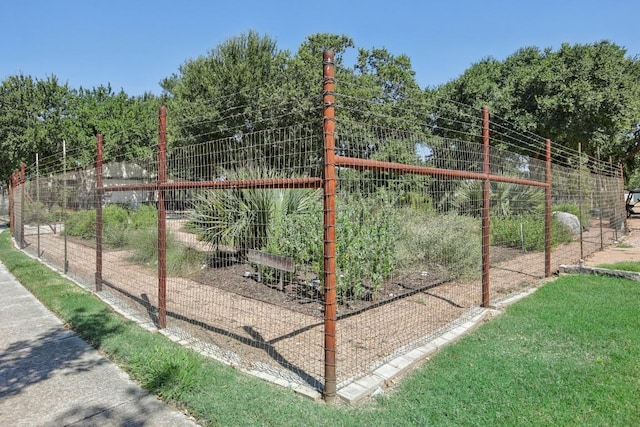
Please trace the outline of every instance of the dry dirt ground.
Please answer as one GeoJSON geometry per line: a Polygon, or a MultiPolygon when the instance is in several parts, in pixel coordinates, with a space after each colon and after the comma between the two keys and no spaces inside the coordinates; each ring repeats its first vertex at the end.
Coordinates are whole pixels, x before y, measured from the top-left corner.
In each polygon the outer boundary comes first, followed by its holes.
{"type": "Polygon", "coordinates": [[[630,232],[621,239],[619,243],[615,243],[609,246],[605,249],[594,253],[585,259],[585,265],[593,267],[603,264],[611,264],[624,261],[633,261],[640,262],[640,216],[635,215],[627,219],[627,226],[630,232]]]}
{"type": "MultiPolygon", "coordinates": [[[[292,283],[286,286],[284,292],[255,280],[251,266],[237,263],[218,266],[204,266],[199,273],[186,277],[169,277],[166,284],[167,294],[168,327],[179,335],[232,364],[321,388],[324,371],[324,326],[321,296],[303,285],[292,283]]],[[[336,369],[339,384],[366,373],[393,357],[431,338],[472,314],[482,301],[482,288],[480,279],[447,281],[436,273],[423,268],[412,273],[393,277],[376,297],[366,302],[341,304],[338,308],[336,369]]],[[[131,252],[122,250],[106,250],[103,255],[104,292],[115,296],[157,322],[158,282],[155,266],[141,266],[130,261],[131,252]]],[[[560,264],[577,264],[581,256],[591,265],[627,259],[640,260],[640,219],[630,219],[631,232],[620,245],[615,243],[620,236],[606,225],[594,224],[584,234],[583,244],[576,242],[553,249],[551,270],[556,271],[560,264]],[[611,245],[609,249],[599,249],[611,245]]],[[[496,302],[522,290],[537,286],[545,280],[544,254],[491,248],[490,301],[496,302]]],[[[43,260],[62,268],[67,253],[69,274],[88,284],[93,284],[96,265],[95,245],[69,238],[65,246],[59,233],[41,232],[39,238],[31,230],[25,233],[26,249],[33,253],[38,246],[43,260]]],[[[179,227],[172,230],[179,238],[179,227]]]]}

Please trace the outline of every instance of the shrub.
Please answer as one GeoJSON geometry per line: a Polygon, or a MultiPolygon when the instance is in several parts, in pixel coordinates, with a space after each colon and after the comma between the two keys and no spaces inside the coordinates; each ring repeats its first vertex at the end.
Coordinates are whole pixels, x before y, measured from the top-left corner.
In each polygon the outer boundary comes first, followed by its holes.
{"type": "MultiPolygon", "coordinates": [[[[539,215],[526,215],[522,216],[505,218],[491,218],[491,244],[522,249],[525,252],[540,251],[544,251],[545,247],[545,225],[544,218],[539,215]]],[[[551,245],[555,247],[560,244],[571,242],[573,238],[569,230],[552,217],[552,225],[551,234],[552,240],[551,245]]]]}
{"type": "Polygon", "coordinates": [[[86,239],[90,239],[95,238],[95,226],[96,216],[94,210],[78,210],[80,211],[75,211],[69,214],[66,221],[64,233],[70,236],[74,236],[86,239]]]}
{"type": "Polygon", "coordinates": [[[391,203],[382,192],[372,197],[351,200],[343,199],[337,209],[338,214],[336,227],[337,239],[336,245],[338,278],[337,283],[337,292],[342,301],[349,298],[360,299],[364,294],[364,285],[368,284],[372,289],[375,295],[382,285],[384,280],[388,278],[395,268],[397,260],[396,251],[396,243],[399,237],[399,223],[391,203]]]}
{"type": "MultiPolygon", "coordinates": [[[[132,231],[147,227],[157,227],[157,212],[155,208],[147,206],[143,206],[131,212],[121,206],[115,205],[107,205],[103,210],[103,240],[105,244],[111,247],[118,248],[126,247],[130,241],[132,231]]],[[[75,236],[85,239],[95,239],[95,225],[96,217],[95,210],[90,210],[81,210],[70,213],[66,222],[66,233],[71,236],[75,236]]]]}
{"type": "Polygon", "coordinates": [[[452,214],[421,213],[412,209],[407,209],[402,214],[403,234],[399,246],[399,263],[401,267],[414,269],[418,267],[429,269],[435,269],[451,278],[458,277],[474,277],[479,273],[481,262],[481,244],[480,223],[478,219],[468,216],[452,214]]]}
{"type": "MultiPolygon", "coordinates": [[[[338,298],[342,301],[349,299],[360,299],[365,295],[367,286],[375,294],[394,269],[396,262],[396,244],[399,234],[399,222],[388,198],[380,194],[368,198],[360,197],[347,197],[338,199],[336,226],[337,242],[336,241],[337,290],[338,298]]],[[[265,250],[271,253],[290,257],[299,265],[308,265],[318,277],[322,277],[323,267],[323,225],[321,200],[316,197],[307,212],[287,215],[277,218],[269,229],[269,238],[265,250]]]]}
{"type": "MultiPolygon", "coordinates": [[[[184,245],[179,242],[169,233],[167,234],[166,249],[167,275],[182,276],[197,272],[206,261],[206,255],[184,245]]],[[[132,233],[130,239],[130,243],[133,250],[130,260],[134,262],[149,266],[157,266],[158,254],[158,241],[157,228],[141,228],[132,233]]]]}
{"type": "MultiPolygon", "coordinates": [[[[213,246],[227,245],[243,251],[247,249],[261,249],[268,245],[269,232],[273,227],[274,221],[280,221],[287,215],[309,212],[319,196],[318,190],[292,189],[236,189],[232,190],[210,190],[196,200],[195,209],[190,215],[187,228],[195,232],[201,240],[209,243],[213,246]]],[[[246,179],[279,178],[271,171],[254,171],[250,170],[224,174],[230,179],[246,179]]]]}

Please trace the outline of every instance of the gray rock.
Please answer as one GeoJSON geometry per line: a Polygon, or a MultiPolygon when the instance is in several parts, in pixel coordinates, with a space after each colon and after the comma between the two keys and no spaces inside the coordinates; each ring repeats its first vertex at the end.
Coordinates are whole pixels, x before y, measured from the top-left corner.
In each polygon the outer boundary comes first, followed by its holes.
{"type": "Polygon", "coordinates": [[[579,218],[577,216],[570,213],[557,211],[552,213],[556,218],[559,223],[565,226],[569,229],[572,234],[579,234],[581,231],[581,226],[579,218]]]}

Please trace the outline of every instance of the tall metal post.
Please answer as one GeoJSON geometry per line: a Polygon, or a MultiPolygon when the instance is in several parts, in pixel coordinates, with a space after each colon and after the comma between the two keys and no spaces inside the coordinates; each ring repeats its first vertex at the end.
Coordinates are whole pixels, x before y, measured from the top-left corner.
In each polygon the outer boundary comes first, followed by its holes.
{"type": "Polygon", "coordinates": [[[166,223],[165,192],[163,185],[167,182],[166,165],[166,106],[161,106],[159,110],[159,118],[158,141],[159,148],[158,155],[158,328],[166,328],[166,316],[167,312],[166,303],[166,288],[167,276],[166,253],[167,228],[166,223]]]}
{"type": "Polygon", "coordinates": [[[63,221],[65,225],[64,242],[64,274],[68,273],[69,266],[68,255],[68,242],[66,230],[67,198],[67,173],[66,150],[66,143],[63,139],[63,204],[62,208],[63,214],[63,221]]]}
{"type": "Polygon", "coordinates": [[[623,209],[621,214],[623,230],[626,232],[630,231],[628,227],[628,224],[626,212],[626,205],[625,207],[626,201],[624,195],[624,175],[623,166],[621,162],[618,163],[619,171],[619,188],[618,193],[620,198],[621,206],[623,209]]]}
{"type": "Polygon", "coordinates": [[[15,240],[15,230],[14,225],[15,227],[14,206],[14,199],[13,197],[15,185],[15,172],[13,172],[10,177],[9,184],[9,219],[10,231],[11,235],[15,240]]]}
{"type": "Polygon", "coordinates": [[[599,170],[597,177],[598,195],[599,226],[600,238],[600,249],[602,250],[604,249],[603,226],[603,205],[602,201],[604,190],[602,174],[602,165],[600,153],[600,149],[598,146],[597,151],[598,166],[599,170]]]}
{"type": "Polygon", "coordinates": [[[483,182],[483,189],[482,193],[483,197],[482,210],[482,307],[490,307],[490,177],[490,146],[489,123],[489,110],[486,106],[482,108],[482,120],[483,126],[482,130],[483,148],[483,171],[486,176],[483,182]]]}
{"type": "Polygon", "coordinates": [[[551,237],[552,217],[551,212],[552,186],[551,156],[551,139],[546,139],[546,177],[545,198],[545,277],[551,277],[551,237]]]}
{"type": "Polygon", "coordinates": [[[583,231],[582,223],[583,213],[583,204],[582,181],[582,152],[581,143],[578,143],[578,207],[580,223],[581,225],[579,233],[580,239],[580,263],[582,263],[584,259],[583,231]]]}
{"type": "Polygon", "coordinates": [[[96,218],[95,230],[96,240],[96,263],[95,282],[96,292],[102,291],[103,277],[103,218],[102,203],[104,191],[103,184],[103,135],[98,133],[96,137],[97,141],[96,170],[95,208],[96,218]]]}
{"type": "Polygon", "coordinates": [[[25,211],[25,195],[26,179],[25,164],[21,162],[20,177],[20,189],[21,187],[20,196],[21,201],[20,218],[20,229],[19,231],[20,235],[19,242],[20,248],[25,248],[25,241],[24,237],[25,235],[24,231],[25,211]]]}
{"type": "Polygon", "coordinates": [[[41,256],[41,242],[40,227],[41,223],[40,214],[39,209],[40,211],[40,194],[39,171],[39,155],[40,154],[36,153],[36,207],[35,207],[37,214],[36,213],[37,229],[37,257],[40,258],[41,256]]]}
{"type": "Polygon", "coordinates": [[[16,212],[15,214],[16,205],[15,200],[13,200],[14,195],[16,186],[16,175],[15,170],[9,179],[9,231],[11,231],[11,235],[15,240],[16,236],[16,212]]]}
{"type": "Polygon", "coordinates": [[[336,336],[337,314],[336,273],[336,194],[335,155],[335,77],[334,51],[325,51],[323,55],[323,125],[324,147],[324,180],[323,184],[324,202],[324,273],[323,277],[324,291],[324,347],[325,369],[324,400],[329,403],[334,402],[336,397],[336,336]]]}

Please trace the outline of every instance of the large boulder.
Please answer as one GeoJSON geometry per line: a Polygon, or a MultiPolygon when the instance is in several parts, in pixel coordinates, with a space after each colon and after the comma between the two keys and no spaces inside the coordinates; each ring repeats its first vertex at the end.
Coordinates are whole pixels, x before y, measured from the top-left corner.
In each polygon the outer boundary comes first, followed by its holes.
{"type": "Polygon", "coordinates": [[[569,229],[571,233],[575,235],[580,234],[582,228],[580,222],[579,218],[575,215],[565,212],[556,211],[552,213],[555,217],[558,222],[563,225],[569,229]]]}

